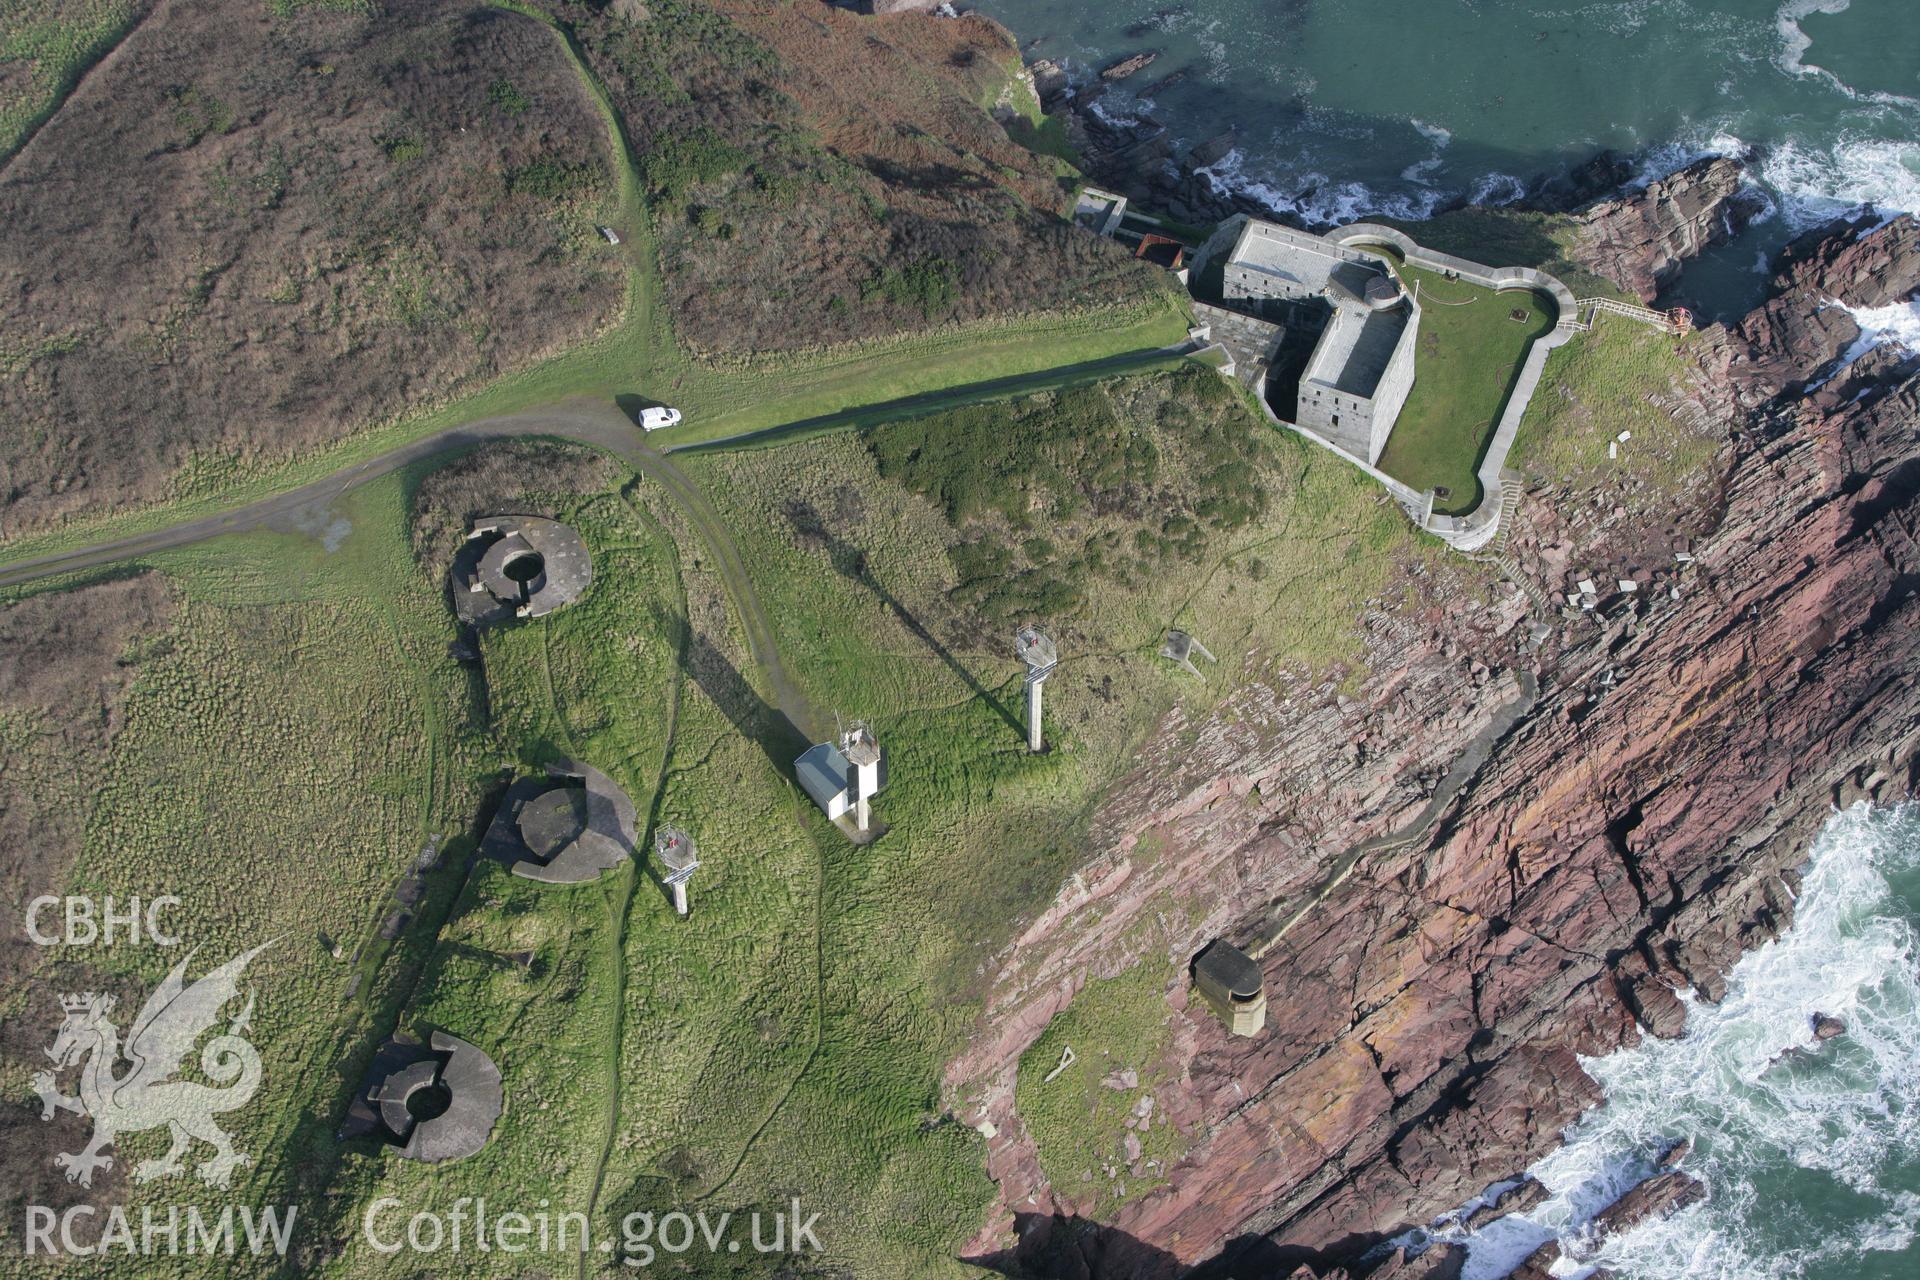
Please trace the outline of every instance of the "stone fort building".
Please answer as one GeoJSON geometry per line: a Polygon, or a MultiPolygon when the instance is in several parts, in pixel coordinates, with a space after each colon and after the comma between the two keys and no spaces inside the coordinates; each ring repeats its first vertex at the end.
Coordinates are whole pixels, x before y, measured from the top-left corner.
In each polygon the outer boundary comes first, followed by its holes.
{"type": "MultiPolygon", "coordinates": [[[[1421,308],[1378,256],[1278,225],[1247,218],[1241,226],[1224,263],[1222,297],[1227,306],[1250,313],[1274,325],[1270,394],[1279,401],[1297,368],[1297,388],[1291,405],[1293,422],[1367,465],[1376,465],[1413,384],[1421,308]]],[[[1287,412],[1287,404],[1275,403],[1276,412],[1287,412]]]]}

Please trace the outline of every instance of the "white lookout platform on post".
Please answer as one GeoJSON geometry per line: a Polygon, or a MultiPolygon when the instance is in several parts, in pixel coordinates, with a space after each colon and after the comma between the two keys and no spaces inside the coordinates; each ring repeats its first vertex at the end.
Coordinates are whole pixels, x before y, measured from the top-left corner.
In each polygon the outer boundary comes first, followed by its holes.
{"type": "Polygon", "coordinates": [[[1038,753],[1044,749],[1043,715],[1043,684],[1056,668],[1058,660],[1056,646],[1050,638],[1036,627],[1030,625],[1020,629],[1015,638],[1016,655],[1027,667],[1025,681],[1027,712],[1028,748],[1031,752],[1038,753]]]}
{"type": "Polygon", "coordinates": [[[663,878],[672,896],[674,908],[679,916],[684,917],[689,913],[687,884],[695,870],[700,866],[695,843],[690,835],[678,827],[665,826],[656,833],[655,847],[663,868],[663,878]]]}
{"type": "Polygon", "coordinates": [[[839,749],[849,765],[849,784],[851,807],[856,828],[865,833],[871,826],[870,798],[880,789],[882,754],[870,726],[865,721],[854,721],[841,733],[839,749]]]}

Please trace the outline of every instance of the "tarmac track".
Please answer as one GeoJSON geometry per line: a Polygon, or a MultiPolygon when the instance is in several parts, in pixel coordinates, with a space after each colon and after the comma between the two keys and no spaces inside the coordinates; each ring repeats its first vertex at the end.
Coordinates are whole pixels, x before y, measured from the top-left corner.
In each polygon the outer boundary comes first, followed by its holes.
{"type": "MultiPolygon", "coordinates": [[[[774,633],[729,531],[698,487],[611,404],[584,400],[478,421],[431,434],[320,479],[228,511],[136,534],[0,565],[0,588],[97,568],[221,536],[267,528],[307,528],[336,499],[356,487],[423,460],[496,440],[543,436],[570,440],[610,452],[666,489],[700,535],[740,617],[753,659],[766,679],[778,707],[803,734],[816,734],[815,715],[785,670],[774,641],[774,633]]],[[[835,424],[887,419],[972,401],[996,399],[1069,381],[1112,376],[1194,351],[1191,344],[1143,351],[913,396],[720,440],[689,444],[686,451],[723,449],[833,429],[835,424]]]]}
{"type": "MultiPolygon", "coordinates": [[[[611,452],[703,508],[704,516],[688,509],[706,537],[725,530],[685,475],[666,461],[666,453],[725,450],[830,430],[838,423],[857,424],[1054,387],[1065,381],[1109,377],[1195,351],[1192,343],[1137,352],[911,396],[712,441],[693,442],[664,451],[650,447],[632,422],[611,405],[584,400],[477,421],[432,434],[323,478],[225,512],[137,534],[0,565],[0,587],[14,586],[66,573],[81,571],[227,534],[286,524],[364,483],[430,457],[501,439],[546,436],[569,439],[611,452]]],[[[737,552],[729,557],[716,547],[715,557],[740,568],[737,552]]],[[[756,638],[756,657],[760,656],[761,639],[756,638]]]]}
{"type": "Polygon", "coordinates": [[[805,734],[814,731],[813,714],[786,671],[774,640],[774,633],[733,538],[700,489],[613,406],[586,402],[484,420],[425,437],[327,477],[220,514],[204,517],[144,533],[24,560],[0,568],[0,588],[96,568],[225,535],[262,529],[302,527],[351,489],[420,461],[495,440],[531,437],[568,439],[609,452],[660,485],[678,505],[701,538],[742,622],[754,663],[759,667],[780,710],[805,734]]]}

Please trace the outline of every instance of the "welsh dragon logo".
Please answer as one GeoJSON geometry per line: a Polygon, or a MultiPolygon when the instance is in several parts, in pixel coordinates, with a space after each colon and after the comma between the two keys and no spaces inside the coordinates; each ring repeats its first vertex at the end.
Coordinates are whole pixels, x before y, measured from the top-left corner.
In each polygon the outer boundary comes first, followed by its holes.
{"type": "Polygon", "coordinates": [[[55,1156],[68,1181],[91,1187],[94,1171],[113,1167],[113,1157],[104,1153],[121,1135],[166,1126],[173,1143],[161,1159],[141,1161],[133,1173],[143,1183],[184,1171],[184,1157],[195,1140],[211,1145],[216,1153],[196,1166],[199,1178],[212,1185],[226,1188],[236,1167],[252,1162],[214,1122],[214,1116],[246,1106],[257,1090],[262,1076],[260,1056],[243,1035],[251,1018],[253,999],[202,1050],[200,1064],[205,1075],[223,1088],[171,1078],[201,1035],[214,1026],[224,1006],[239,995],[238,981],[247,964],[270,943],[243,953],[188,986],[184,977],[191,952],[176,965],[145,1003],[128,1032],[124,1049],[110,1015],[114,997],[92,992],[61,997],[65,1018],[49,1054],[57,1069],[37,1072],[32,1083],[43,1104],[43,1121],[60,1109],[90,1117],[95,1128],[84,1150],[55,1156]],[[55,1074],[82,1062],[77,1097],[59,1093],[55,1074]],[[121,1055],[132,1065],[122,1076],[113,1074],[121,1055]]]}

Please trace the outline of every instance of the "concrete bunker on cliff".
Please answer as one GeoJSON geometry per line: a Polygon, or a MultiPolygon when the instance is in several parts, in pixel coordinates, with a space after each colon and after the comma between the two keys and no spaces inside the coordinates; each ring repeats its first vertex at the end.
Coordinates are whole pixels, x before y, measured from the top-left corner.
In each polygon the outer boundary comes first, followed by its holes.
{"type": "Polygon", "coordinates": [[[503,1111],[502,1075],[490,1056],[469,1041],[435,1030],[426,1045],[398,1038],[388,1040],[376,1054],[337,1134],[341,1141],[370,1136],[398,1148],[398,1155],[411,1160],[433,1163],[464,1158],[482,1149],[503,1111]]]}
{"type": "Polygon", "coordinates": [[[1223,939],[1216,939],[1197,955],[1191,965],[1195,989],[1226,1025],[1231,1035],[1254,1036],[1264,1027],[1266,1004],[1263,973],[1257,962],[1237,947],[1223,939]]]}
{"type": "Polygon", "coordinates": [[[565,760],[547,765],[545,777],[522,778],[509,786],[482,840],[481,853],[506,865],[514,875],[548,884],[576,884],[595,879],[636,856],[637,812],[627,793],[602,772],[577,761],[565,760]]]}
{"type": "Polygon", "coordinates": [[[580,535],[564,523],[542,517],[503,515],[477,518],[451,566],[453,606],[461,621],[475,627],[491,626],[515,618],[537,618],[580,599],[592,582],[592,560],[580,535]]]}

